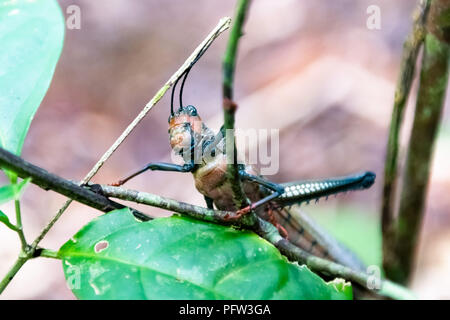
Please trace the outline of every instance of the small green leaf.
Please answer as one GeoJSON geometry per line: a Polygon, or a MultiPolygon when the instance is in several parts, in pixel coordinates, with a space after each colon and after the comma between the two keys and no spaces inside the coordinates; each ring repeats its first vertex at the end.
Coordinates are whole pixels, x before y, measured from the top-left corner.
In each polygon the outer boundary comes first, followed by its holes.
{"type": "Polygon", "coordinates": [[[18,177],[17,174],[15,172],[7,169],[3,169],[3,171],[6,176],[10,181],[12,183],[14,183],[15,180],[16,182],[18,177]]]}
{"type": "Polygon", "coordinates": [[[1,222],[7,225],[10,225],[10,222],[8,216],[5,215],[7,214],[4,214],[0,209],[0,222],[1,222]]]}
{"type": "Polygon", "coordinates": [[[7,202],[14,199],[19,199],[20,196],[25,187],[29,182],[31,179],[29,178],[22,181],[17,184],[12,184],[0,187],[0,204],[7,202]]]}
{"type": "Polygon", "coordinates": [[[0,41],[1,45],[0,56],[0,146],[18,155],[20,155],[24,140],[33,117],[43,98],[50,84],[62,47],[64,35],[64,19],[58,4],[55,0],[0,0],[0,41]]]}
{"type": "Polygon", "coordinates": [[[9,224],[9,219],[0,209],[0,221],[3,222],[8,222],[9,224]]]}
{"type": "MultiPolygon", "coordinates": [[[[24,187],[32,180],[29,178],[17,183],[7,185],[0,187],[0,204],[7,202],[14,199],[19,199],[20,196],[24,189],[24,187]]],[[[13,230],[17,231],[17,227],[10,223],[9,217],[1,211],[0,212],[0,222],[4,224],[9,228],[13,230]]]]}
{"type": "Polygon", "coordinates": [[[93,220],[80,230],[72,239],[62,246],[58,254],[62,259],[66,278],[76,296],[81,299],[352,299],[351,286],[338,285],[326,282],[307,268],[287,261],[274,246],[253,233],[177,216],[157,219],[147,222],[138,222],[127,209],[120,209],[93,220]]]}
{"type": "Polygon", "coordinates": [[[15,189],[14,185],[10,184],[12,185],[8,185],[0,187],[0,204],[7,202],[15,198],[15,189]]]}
{"type": "Polygon", "coordinates": [[[17,228],[17,227],[12,224],[7,216],[0,210],[0,222],[4,224],[9,228],[15,231],[19,230],[17,228]]]}

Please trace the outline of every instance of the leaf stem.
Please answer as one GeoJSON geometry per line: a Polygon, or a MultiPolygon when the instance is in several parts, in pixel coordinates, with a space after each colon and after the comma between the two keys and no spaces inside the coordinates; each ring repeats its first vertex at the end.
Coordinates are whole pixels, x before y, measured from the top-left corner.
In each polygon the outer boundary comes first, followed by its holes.
{"type": "Polygon", "coordinates": [[[35,257],[44,257],[49,258],[56,259],[60,260],[61,258],[59,256],[57,251],[55,251],[48,249],[39,249],[39,254],[35,257]]]}
{"type": "Polygon", "coordinates": [[[13,224],[10,222],[6,220],[7,221],[2,221],[3,224],[7,227],[15,232],[18,232],[19,229],[13,224]]]}
{"type": "Polygon", "coordinates": [[[22,251],[26,251],[28,247],[23,230],[21,214],[20,201],[19,199],[16,199],[15,202],[16,223],[16,232],[17,232],[21,242],[21,247],[22,251]]]}
{"type": "Polygon", "coordinates": [[[0,294],[1,294],[11,281],[20,269],[25,263],[28,259],[27,257],[23,257],[19,256],[13,265],[8,272],[1,281],[0,284],[0,294]]]}
{"type": "Polygon", "coordinates": [[[40,257],[44,257],[56,259],[60,259],[57,252],[52,250],[46,249],[39,249],[33,252],[33,254],[28,246],[28,250],[22,251],[18,258],[5,276],[0,283],[0,296],[2,293],[18,272],[25,263],[29,260],[33,258],[40,257]],[[36,256],[36,251],[38,253],[36,256]]]}

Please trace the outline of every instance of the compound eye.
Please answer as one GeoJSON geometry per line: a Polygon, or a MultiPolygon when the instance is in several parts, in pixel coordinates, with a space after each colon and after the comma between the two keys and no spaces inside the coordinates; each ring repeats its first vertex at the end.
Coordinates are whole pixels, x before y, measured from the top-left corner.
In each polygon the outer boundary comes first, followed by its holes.
{"type": "Polygon", "coordinates": [[[197,111],[195,107],[191,105],[188,105],[186,108],[186,109],[189,114],[189,115],[193,116],[197,116],[197,111]]]}

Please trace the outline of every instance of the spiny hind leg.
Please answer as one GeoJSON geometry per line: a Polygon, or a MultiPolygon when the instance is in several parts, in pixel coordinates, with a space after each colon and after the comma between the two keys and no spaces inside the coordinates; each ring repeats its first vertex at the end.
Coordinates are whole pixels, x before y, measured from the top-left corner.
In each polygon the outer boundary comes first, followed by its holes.
{"type": "Polygon", "coordinates": [[[109,184],[112,186],[120,186],[122,185],[131,179],[149,170],[156,171],[163,171],[182,172],[186,173],[187,172],[191,172],[194,168],[194,163],[190,163],[182,165],[180,165],[169,163],[157,162],[159,163],[150,163],[148,164],[143,168],[137,171],[125,178],[116,182],[109,184]]]}
{"type": "Polygon", "coordinates": [[[319,198],[323,197],[328,198],[328,196],[335,195],[349,191],[366,189],[372,186],[375,180],[375,174],[371,172],[367,171],[366,172],[340,177],[316,180],[309,180],[285,183],[279,184],[286,189],[277,201],[287,206],[293,204],[299,204],[303,202],[308,202],[312,200],[318,201],[319,198]]]}
{"type": "Polygon", "coordinates": [[[204,197],[205,201],[207,205],[207,208],[210,209],[214,209],[213,200],[212,198],[205,196],[204,197]]]}

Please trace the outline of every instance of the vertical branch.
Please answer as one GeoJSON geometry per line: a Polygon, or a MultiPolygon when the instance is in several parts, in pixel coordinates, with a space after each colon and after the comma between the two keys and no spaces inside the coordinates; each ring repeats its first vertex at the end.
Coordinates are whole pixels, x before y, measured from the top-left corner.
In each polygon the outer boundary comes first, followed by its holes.
{"type": "Polygon", "coordinates": [[[385,164],[382,209],[383,256],[385,267],[389,268],[390,261],[393,259],[391,253],[394,243],[394,214],[396,199],[395,194],[396,190],[398,169],[399,135],[404,116],[404,111],[412,84],[414,76],[417,57],[425,37],[425,27],[426,19],[429,10],[430,0],[421,0],[414,16],[413,30],[404,43],[403,55],[400,70],[400,75],[397,83],[392,114],[385,164]]]}
{"type": "Polygon", "coordinates": [[[25,236],[23,230],[22,220],[21,213],[20,204],[20,200],[16,199],[15,202],[16,221],[16,225],[17,231],[21,244],[21,250],[26,252],[28,245],[25,238],[25,236]]]}
{"type": "Polygon", "coordinates": [[[11,281],[24,264],[28,261],[29,258],[25,256],[26,257],[19,256],[16,260],[14,264],[3,278],[1,279],[0,284],[0,294],[1,294],[11,281]]]}
{"type": "Polygon", "coordinates": [[[239,0],[237,7],[233,25],[230,34],[223,62],[223,98],[224,120],[224,127],[226,134],[226,149],[228,157],[227,174],[228,181],[230,181],[233,191],[233,198],[237,208],[241,208],[249,203],[243,191],[239,176],[237,158],[237,153],[234,133],[235,113],[237,106],[233,101],[234,76],[238,46],[239,40],[242,34],[242,29],[249,6],[249,0],[239,0]]]}
{"type": "Polygon", "coordinates": [[[404,284],[409,280],[414,260],[424,209],[434,144],[438,127],[440,122],[448,80],[448,72],[450,53],[450,48],[448,43],[450,30],[447,28],[450,24],[450,3],[446,0],[432,0],[427,26],[428,33],[425,38],[424,54],[422,61],[420,83],[413,126],[408,148],[403,185],[400,198],[400,207],[395,229],[395,245],[393,249],[395,260],[386,273],[393,280],[404,284]]]}

